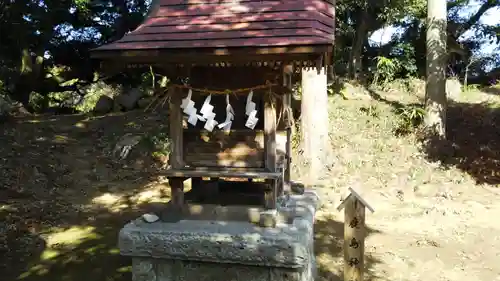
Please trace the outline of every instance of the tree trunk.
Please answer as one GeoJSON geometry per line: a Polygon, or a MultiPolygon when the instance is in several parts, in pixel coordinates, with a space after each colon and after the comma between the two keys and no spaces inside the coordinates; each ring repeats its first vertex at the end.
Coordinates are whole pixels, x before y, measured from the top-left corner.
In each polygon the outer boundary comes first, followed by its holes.
{"type": "Polygon", "coordinates": [[[301,143],[303,152],[303,156],[306,163],[306,170],[304,173],[310,183],[314,183],[326,176],[329,168],[333,161],[331,144],[329,140],[329,126],[328,105],[327,82],[327,72],[325,68],[321,69],[319,72],[317,68],[308,68],[302,70],[302,87],[301,110],[301,143]]]}
{"type": "Polygon", "coordinates": [[[427,18],[426,49],[426,60],[427,66],[426,71],[427,81],[426,85],[425,104],[426,112],[425,125],[428,135],[431,139],[442,140],[446,139],[446,112],[447,108],[446,85],[446,69],[447,63],[446,46],[447,0],[428,0],[427,18]]]}
{"type": "Polygon", "coordinates": [[[359,76],[362,71],[362,57],[365,40],[367,36],[368,27],[367,25],[369,14],[366,6],[361,12],[358,20],[358,24],[354,38],[353,44],[351,49],[349,63],[349,77],[352,79],[359,79],[359,76]]]}

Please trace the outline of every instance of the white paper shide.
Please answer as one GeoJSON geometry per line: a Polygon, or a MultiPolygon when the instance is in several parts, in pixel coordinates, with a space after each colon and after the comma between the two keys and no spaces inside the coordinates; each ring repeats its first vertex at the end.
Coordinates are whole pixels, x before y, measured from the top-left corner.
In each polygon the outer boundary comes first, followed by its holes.
{"type": "Polygon", "coordinates": [[[234,120],[234,116],[235,116],[234,110],[230,103],[229,95],[226,95],[226,118],[224,122],[218,125],[219,130],[220,129],[222,129],[226,132],[229,132],[231,128],[232,122],[234,120]]]}
{"type": "Polygon", "coordinates": [[[192,126],[196,126],[198,120],[202,120],[200,115],[197,114],[197,110],[194,106],[195,104],[193,100],[191,99],[192,95],[192,90],[189,90],[187,97],[183,99],[180,107],[182,108],[184,113],[189,116],[188,117],[188,123],[192,125],[192,126]]]}
{"type": "MultiPolygon", "coordinates": [[[[215,120],[216,114],[214,111],[214,107],[211,103],[212,95],[208,95],[205,99],[199,112],[195,107],[195,103],[192,99],[192,90],[190,89],[186,97],[183,99],[180,107],[183,109],[183,113],[188,116],[187,122],[193,126],[196,126],[197,122],[200,121],[205,122],[204,127],[205,130],[212,132],[216,127],[225,131],[226,132],[230,132],[233,121],[235,117],[235,113],[234,109],[230,103],[230,98],[229,94],[226,94],[226,114],[224,122],[220,123],[215,120]]],[[[259,119],[257,116],[258,112],[256,108],[256,103],[252,101],[253,95],[253,91],[250,91],[246,99],[245,114],[247,118],[245,125],[247,128],[254,129],[259,119]]]]}
{"type": "Polygon", "coordinates": [[[256,105],[252,100],[253,95],[253,91],[250,91],[250,92],[247,98],[246,105],[246,114],[248,117],[245,126],[253,130],[255,127],[259,119],[257,118],[257,114],[256,105]]]}
{"type": "Polygon", "coordinates": [[[218,123],[215,119],[216,114],[213,112],[214,106],[210,104],[211,99],[211,95],[209,95],[205,100],[200,111],[202,115],[203,119],[205,119],[205,124],[204,129],[211,132],[218,123]]]}

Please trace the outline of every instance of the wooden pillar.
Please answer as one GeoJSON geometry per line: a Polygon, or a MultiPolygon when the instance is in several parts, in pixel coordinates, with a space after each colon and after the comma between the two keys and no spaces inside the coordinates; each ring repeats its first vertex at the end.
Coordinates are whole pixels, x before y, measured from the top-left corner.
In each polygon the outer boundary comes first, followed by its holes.
{"type": "Polygon", "coordinates": [[[170,177],[169,179],[169,183],[171,190],[171,201],[172,203],[175,207],[181,209],[184,204],[184,178],[176,177],[170,177]]]}
{"type": "Polygon", "coordinates": [[[284,187],[288,193],[291,189],[290,183],[291,179],[291,161],[292,159],[291,154],[292,152],[291,143],[293,120],[293,115],[291,106],[292,96],[292,86],[293,65],[285,65],[283,69],[283,86],[287,88],[290,91],[283,94],[283,111],[285,112],[286,134],[286,142],[285,147],[286,159],[283,182],[284,187]]]}
{"type": "Polygon", "coordinates": [[[183,152],[183,118],[181,106],[182,98],[181,91],[176,88],[172,87],[169,89],[170,101],[170,117],[170,123],[169,125],[171,142],[171,152],[169,161],[170,161],[172,168],[177,169],[184,167],[183,152]]]}
{"type": "MultiPolygon", "coordinates": [[[[276,119],[276,109],[275,105],[272,100],[271,96],[266,93],[264,100],[264,134],[265,168],[270,171],[275,172],[276,170],[276,126],[277,128],[276,119]]],[[[266,180],[267,190],[266,189],[265,199],[266,203],[265,204],[267,209],[275,209],[277,200],[277,180],[266,180]]]]}
{"type": "Polygon", "coordinates": [[[332,161],[332,150],[328,133],[329,133],[328,99],[327,88],[327,73],[326,68],[309,67],[302,70],[302,86],[301,109],[301,142],[304,160],[308,163],[308,169],[304,172],[310,184],[314,184],[318,180],[325,176],[328,167],[332,161]]]}
{"type": "MultiPolygon", "coordinates": [[[[170,100],[170,125],[169,123],[170,130],[171,148],[170,159],[169,159],[172,169],[180,169],[184,167],[183,154],[183,115],[180,107],[182,98],[180,91],[172,86],[169,90],[170,100]]],[[[181,208],[184,203],[184,178],[174,177],[169,177],[169,184],[171,188],[171,202],[176,206],[181,208]]]]}

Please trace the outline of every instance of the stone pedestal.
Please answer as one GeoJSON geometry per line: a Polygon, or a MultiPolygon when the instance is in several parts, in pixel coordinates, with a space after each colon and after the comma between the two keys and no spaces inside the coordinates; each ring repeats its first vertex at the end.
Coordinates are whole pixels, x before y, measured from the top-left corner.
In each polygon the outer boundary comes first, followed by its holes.
{"type": "Polygon", "coordinates": [[[121,254],[132,257],[132,271],[133,281],[275,281],[313,281],[316,274],[316,266],[313,245],[313,233],[314,215],[317,207],[318,199],[314,192],[307,191],[302,195],[293,195],[282,199],[278,210],[289,218],[286,223],[280,223],[274,228],[262,228],[246,222],[193,220],[183,220],[173,223],[162,222],[148,223],[140,219],[130,222],[119,233],[119,246],[121,254]]]}

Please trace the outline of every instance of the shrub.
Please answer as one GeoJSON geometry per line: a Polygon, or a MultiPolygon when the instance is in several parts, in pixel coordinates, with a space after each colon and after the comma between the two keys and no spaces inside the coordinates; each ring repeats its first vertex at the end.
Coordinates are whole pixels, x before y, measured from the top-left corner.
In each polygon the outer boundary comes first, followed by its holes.
{"type": "Polygon", "coordinates": [[[100,97],[104,95],[108,96],[112,98],[116,97],[122,90],[121,86],[109,85],[102,81],[94,83],[87,87],[84,91],[84,99],[75,107],[78,111],[83,113],[87,113],[93,110],[96,104],[100,97]]]}

